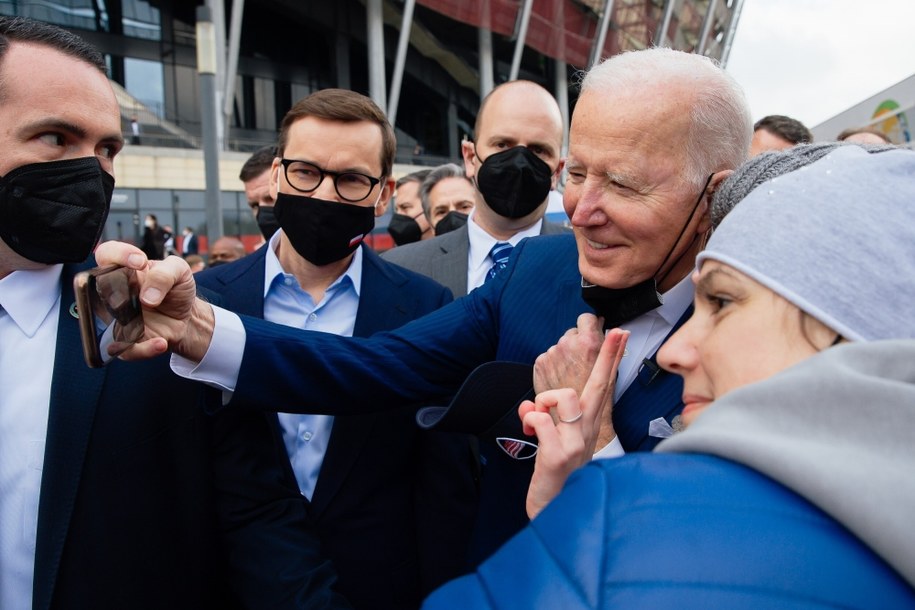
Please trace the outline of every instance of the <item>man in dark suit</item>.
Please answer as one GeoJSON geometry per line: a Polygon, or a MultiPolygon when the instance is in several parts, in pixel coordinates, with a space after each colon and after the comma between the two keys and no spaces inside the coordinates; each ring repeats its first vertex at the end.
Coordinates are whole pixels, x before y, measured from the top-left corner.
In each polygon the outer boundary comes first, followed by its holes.
{"type": "MultiPolygon", "coordinates": [[[[400,326],[451,301],[449,290],[427,278],[386,262],[361,243],[391,198],[394,132],[381,110],[367,97],[349,90],[327,89],[298,100],[282,121],[277,152],[268,178],[279,229],[266,245],[246,258],[200,274],[198,284],[219,293],[227,310],[317,332],[364,337],[400,326]]],[[[331,559],[340,578],[336,587],[356,608],[416,608],[426,593],[466,569],[467,541],[477,506],[472,457],[466,437],[423,431],[416,427],[412,405],[406,403],[389,413],[346,417],[281,413],[269,417],[280,434],[301,493],[310,500],[310,516],[321,540],[323,554],[331,559]]],[[[300,405],[283,399],[273,405],[280,412],[300,405]]]]}
{"type": "Polygon", "coordinates": [[[0,21],[1,144],[7,152],[0,165],[0,346],[0,448],[0,524],[0,608],[138,608],[343,607],[343,603],[330,589],[334,574],[307,528],[306,508],[285,475],[264,418],[238,414],[208,418],[201,409],[199,388],[176,379],[163,358],[133,366],[118,362],[92,370],[83,363],[78,320],[73,291],[73,274],[83,268],[107,216],[113,185],[113,159],[123,145],[117,101],[107,79],[103,56],[79,38],[57,27],[27,19],[2,17],[0,21]]]}
{"type": "Polygon", "coordinates": [[[189,255],[198,254],[199,247],[198,238],[194,232],[192,227],[189,226],[184,229],[182,244],[182,256],[186,258],[189,255]]]}
{"type": "MultiPolygon", "coordinates": [[[[579,313],[593,310],[631,333],[615,387],[611,418],[601,422],[602,454],[652,449],[659,439],[649,433],[652,421],[662,417],[668,426],[681,408],[682,381],[657,369],[654,355],[669,333],[687,317],[692,295],[690,274],[710,228],[708,202],[717,185],[746,157],[753,126],[743,93],[734,80],[705,57],[659,48],[620,54],[597,65],[586,77],[572,119],[564,205],[576,234],[528,239],[517,246],[506,269],[467,296],[393,332],[363,340],[310,336],[252,319],[233,317],[199,300],[190,303],[192,276],[180,263],[154,265],[154,272],[145,277],[154,338],[133,348],[130,358],[143,358],[170,348],[179,355],[172,368],[186,359],[197,367],[193,375],[205,381],[218,371],[222,387],[233,390],[227,408],[268,408],[281,396],[297,396],[308,409],[322,408],[339,415],[384,409],[405,401],[449,397],[476,365],[495,359],[530,363],[574,326],[579,313]],[[212,356],[229,359],[226,367],[212,356]]],[[[531,472],[516,460],[503,468],[506,478],[486,475],[481,483],[512,480],[489,494],[483,488],[479,530],[493,549],[526,523],[523,492],[531,472]]],[[[601,328],[578,328],[565,336],[597,336],[583,358],[563,358],[562,341],[553,368],[539,369],[534,380],[537,390],[567,386],[581,391],[582,373],[589,373],[600,342],[601,328]]],[[[107,260],[127,262],[133,247],[112,243],[101,246],[107,260]]],[[[485,466],[490,473],[497,472],[491,461],[485,466]]]]}
{"type": "Polygon", "coordinates": [[[544,220],[550,189],[555,188],[563,165],[561,157],[563,126],[560,110],[554,97],[538,84],[528,81],[511,81],[495,88],[485,98],[478,113],[474,129],[475,140],[462,143],[465,173],[476,185],[476,204],[466,225],[432,239],[394,248],[384,253],[383,258],[430,277],[449,288],[457,299],[484,282],[490,269],[503,267],[511,248],[499,249],[500,262],[495,261],[493,250],[498,243],[515,246],[525,237],[569,232],[564,227],[544,220]],[[491,155],[491,159],[480,180],[480,172],[491,155]],[[507,155],[513,156],[508,163],[499,164],[507,155]]]}

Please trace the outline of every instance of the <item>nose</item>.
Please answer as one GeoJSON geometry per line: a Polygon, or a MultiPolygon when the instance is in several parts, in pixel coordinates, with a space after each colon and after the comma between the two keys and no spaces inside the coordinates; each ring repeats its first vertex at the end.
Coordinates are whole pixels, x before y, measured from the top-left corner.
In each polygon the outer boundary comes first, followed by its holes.
{"type": "Polygon", "coordinates": [[[695,319],[692,317],[664,343],[657,354],[657,362],[665,370],[682,376],[687,372],[695,368],[698,364],[698,355],[694,334],[695,319]]]}
{"type": "Polygon", "coordinates": [[[564,201],[564,206],[573,226],[578,227],[599,226],[608,223],[608,217],[604,209],[605,203],[599,190],[586,183],[570,191],[567,186],[564,201]]]}
{"type": "Polygon", "coordinates": [[[315,190],[307,194],[311,197],[318,199],[329,201],[335,201],[339,199],[335,190],[333,176],[328,174],[324,174],[320,182],[315,190]]]}

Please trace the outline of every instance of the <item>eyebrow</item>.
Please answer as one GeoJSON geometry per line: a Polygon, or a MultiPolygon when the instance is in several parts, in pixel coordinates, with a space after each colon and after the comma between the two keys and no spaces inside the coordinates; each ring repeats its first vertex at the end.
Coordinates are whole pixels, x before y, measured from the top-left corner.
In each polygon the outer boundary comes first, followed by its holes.
{"type": "Polygon", "coordinates": [[[740,282],[741,278],[731,271],[721,267],[717,267],[706,274],[702,275],[696,285],[696,292],[706,294],[711,292],[711,286],[719,275],[723,276],[728,279],[735,281],[740,282]]]}
{"type": "MultiPolygon", "coordinates": [[[[88,138],[88,132],[82,127],[74,123],[60,119],[52,118],[48,118],[25,124],[19,129],[19,133],[32,133],[55,130],[66,132],[75,137],[83,139],[88,138]]],[[[113,133],[102,137],[100,141],[124,144],[124,137],[119,133],[113,133]]]]}

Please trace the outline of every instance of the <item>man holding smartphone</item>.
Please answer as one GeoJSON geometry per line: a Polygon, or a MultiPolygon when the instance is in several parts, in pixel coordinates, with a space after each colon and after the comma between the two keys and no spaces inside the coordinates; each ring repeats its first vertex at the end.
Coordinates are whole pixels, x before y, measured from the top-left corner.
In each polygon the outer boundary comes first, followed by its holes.
{"type": "Polygon", "coordinates": [[[94,608],[113,607],[200,608],[248,606],[343,607],[343,602],[329,589],[334,577],[305,526],[306,507],[283,471],[262,416],[208,418],[200,409],[189,408],[199,399],[196,386],[175,380],[163,358],[124,368],[118,361],[106,368],[90,369],[83,364],[72,284],[73,275],[85,266],[107,217],[113,186],[113,159],[123,145],[117,101],[106,76],[104,59],[92,46],[60,28],[28,19],[1,17],[0,26],[0,200],[0,417],[0,608],[94,608]]]}

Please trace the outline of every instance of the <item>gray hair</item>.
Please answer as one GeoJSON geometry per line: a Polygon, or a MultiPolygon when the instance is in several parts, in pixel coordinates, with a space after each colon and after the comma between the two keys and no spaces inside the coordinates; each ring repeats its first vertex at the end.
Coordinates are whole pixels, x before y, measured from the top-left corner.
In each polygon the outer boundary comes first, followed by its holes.
{"type": "MultiPolygon", "coordinates": [[[[582,93],[591,90],[605,91],[613,94],[632,95],[679,86],[689,90],[694,96],[689,110],[691,120],[686,142],[687,166],[685,172],[687,181],[699,188],[714,171],[736,168],[747,159],[752,133],[753,122],[743,90],[733,77],[720,68],[715,61],[706,57],[665,48],[652,48],[623,53],[613,56],[597,65],[584,75],[581,84],[582,93]]],[[[646,106],[651,103],[651,99],[645,99],[646,106]]]]}
{"type": "MultiPolygon", "coordinates": [[[[815,162],[842,146],[855,146],[855,143],[828,142],[816,144],[802,144],[780,151],[768,151],[754,157],[740,167],[721,184],[713,196],[710,215],[713,228],[717,228],[728,213],[758,186],[776,177],[792,172],[815,162]]],[[[895,146],[865,145],[857,145],[871,153],[893,150],[895,146]]]]}
{"type": "Polygon", "coordinates": [[[421,184],[419,193],[421,200],[423,212],[427,219],[430,219],[430,207],[429,195],[432,189],[441,181],[447,178],[463,178],[469,181],[463,168],[453,163],[447,163],[437,167],[430,171],[421,184]]]}

